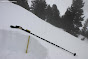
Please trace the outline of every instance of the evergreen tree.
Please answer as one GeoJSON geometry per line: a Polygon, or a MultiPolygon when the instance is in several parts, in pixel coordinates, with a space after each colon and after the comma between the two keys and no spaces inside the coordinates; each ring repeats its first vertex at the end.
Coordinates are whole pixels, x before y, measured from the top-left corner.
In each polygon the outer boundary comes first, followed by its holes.
{"type": "Polygon", "coordinates": [[[57,27],[61,26],[60,25],[60,18],[59,14],[60,14],[58,9],[57,8],[57,7],[54,3],[52,7],[50,7],[50,5],[47,6],[46,11],[46,16],[47,22],[48,22],[57,27]]]}
{"type": "Polygon", "coordinates": [[[28,0],[8,0],[11,1],[18,1],[16,2],[12,2],[15,4],[19,5],[24,8],[28,10],[30,10],[28,3],[28,0]]]}
{"type": "Polygon", "coordinates": [[[88,19],[87,19],[84,24],[83,28],[81,32],[82,35],[88,38],[88,19]]]}
{"type": "Polygon", "coordinates": [[[72,33],[74,29],[73,19],[73,15],[71,13],[70,8],[68,8],[64,16],[63,17],[63,24],[64,22],[63,27],[65,30],[66,31],[72,34],[72,33]]]}
{"type": "Polygon", "coordinates": [[[81,21],[83,21],[83,16],[82,18],[83,13],[83,9],[82,8],[84,5],[83,0],[73,0],[72,6],[69,8],[67,10],[64,16],[63,17],[63,18],[65,22],[64,21],[66,28],[65,26],[66,31],[70,33],[75,36],[77,36],[79,33],[79,27],[81,27],[82,26],[81,21]]]}
{"type": "Polygon", "coordinates": [[[60,26],[60,15],[59,10],[58,10],[56,5],[54,3],[52,7],[53,15],[52,13],[53,17],[52,20],[52,24],[58,27],[60,26]]]}
{"type": "Polygon", "coordinates": [[[46,5],[47,7],[45,0],[35,0],[33,1],[32,2],[32,12],[40,18],[44,20],[45,20],[45,17],[46,13],[45,15],[46,10],[45,12],[46,8],[46,5]]]}
{"type": "Polygon", "coordinates": [[[53,19],[53,15],[52,6],[51,8],[49,4],[46,9],[46,21],[50,23],[51,23],[52,17],[53,19]]]}

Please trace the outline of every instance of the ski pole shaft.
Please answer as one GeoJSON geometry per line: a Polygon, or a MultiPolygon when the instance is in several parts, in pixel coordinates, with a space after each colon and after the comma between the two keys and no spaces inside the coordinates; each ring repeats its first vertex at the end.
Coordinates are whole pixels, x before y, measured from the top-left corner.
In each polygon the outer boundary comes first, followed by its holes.
{"type": "Polygon", "coordinates": [[[51,42],[47,40],[36,35],[30,32],[30,34],[31,34],[47,42],[53,45],[66,51],[74,55],[75,57],[76,55],[76,53],[73,53],[59,46],[58,45],[51,42]]]}

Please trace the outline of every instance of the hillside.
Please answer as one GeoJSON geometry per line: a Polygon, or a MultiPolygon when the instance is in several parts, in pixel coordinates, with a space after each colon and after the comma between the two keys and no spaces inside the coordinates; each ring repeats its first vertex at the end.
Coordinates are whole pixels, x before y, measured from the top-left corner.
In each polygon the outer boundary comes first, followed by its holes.
{"type": "MultiPolygon", "coordinates": [[[[36,16],[30,12],[19,6],[11,3],[0,3],[0,29],[1,29],[0,31],[7,32],[8,34],[6,34],[6,37],[5,39],[9,37],[7,36],[9,33],[10,36],[10,33],[17,32],[15,33],[19,32],[21,34],[19,34],[20,36],[22,33],[22,37],[24,34],[24,38],[25,36],[27,39],[28,35],[32,36],[31,40],[33,40],[32,38],[34,38],[34,39],[38,41],[38,43],[42,46],[37,46],[39,50],[41,49],[40,53],[41,52],[43,51],[46,52],[47,50],[46,58],[44,59],[86,59],[88,58],[87,53],[88,55],[87,49],[88,51],[87,43],[83,42],[77,38],[64,31],[61,29],[55,27],[44,21],[40,19],[36,16]],[[72,52],[78,53],[76,54],[78,55],[74,57],[73,55],[65,51],[63,51],[63,50],[51,45],[51,44],[48,43],[43,41],[42,40],[35,37],[29,34],[24,32],[18,29],[11,29],[9,26],[12,25],[17,25],[21,26],[26,29],[28,29],[35,34],[36,34],[41,37],[54,43],[72,52]],[[13,32],[8,32],[8,31],[12,31],[13,32]],[[45,51],[42,49],[45,48],[45,51]],[[2,31],[5,30],[7,31],[2,31]]],[[[27,54],[24,53],[22,51],[17,53],[15,52],[17,51],[19,51],[17,48],[16,51],[15,51],[12,49],[13,50],[10,54],[9,58],[14,58],[15,56],[19,59],[19,58],[23,58],[21,57],[27,54]]],[[[41,54],[37,56],[33,53],[31,53],[32,57],[28,57],[30,55],[30,51],[27,55],[27,57],[28,58],[32,59],[33,56],[36,59],[36,58],[38,59],[38,56],[41,59],[39,56],[43,56],[41,54]]],[[[8,53],[8,50],[11,50],[9,48],[7,51],[6,49],[3,53],[3,51],[0,51],[1,53],[0,55],[0,59],[5,59],[7,58],[2,58],[1,56],[5,54],[6,52],[8,53]]],[[[0,38],[0,43],[2,40],[8,43],[10,42],[6,40],[4,40],[0,38]]],[[[2,47],[2,49],[5,49],[1,46],[3,45],[1,42],[0,47],[2,47]]],[[[3,36],[1,32],[0,36],[1,34],[4,38],[5,37],[4,34],[3,36]]],[[[38,52],[36,52],[36,48],[34,49],[36,53],[38,54],[38,52]]],[[[6,55],[4,55],[8,57],[8,55],[7,53],[6,55]]],[[[17,41],[18,42],[17,38],[15,42],[17,41]]],[[[22,40],[21,44],[23,42],[22,40]]],[[[12,34],[15,35],[17,34],[12,34]]],[[[25,59],[26,57],[26,56],[24,58],[25,59]]],[[[34,44],[36,44],[35,42],[34,44]]],[[[20,47],[19,49],[21,49],[20,47]]],[[[8,48],[8,45],[7,46],[8,48]]]]}

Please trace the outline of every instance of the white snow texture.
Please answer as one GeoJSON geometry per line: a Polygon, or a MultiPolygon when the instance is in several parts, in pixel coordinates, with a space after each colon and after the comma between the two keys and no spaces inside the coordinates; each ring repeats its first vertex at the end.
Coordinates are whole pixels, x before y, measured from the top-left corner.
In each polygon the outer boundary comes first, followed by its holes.
{"type": "Polygon", "coordinates": [[[61,29],[57,28],[46,22],[42,20],[30,12],[19,6],[11,3],[9,2],[7,3],[0,3],[0,59],[88,59],[88,43],[86,43],[83,41],[82,41],[66,32],[61,29]],[[16,25],[21,26],[26,29],[28,29],[35,34],[36,34],[41,37],[58,45],[74,53],[77,53],[77,56],[73,56],[73,55],[65,51],[50,44],[32,35],[23,31],[18,29],[14,29],[10,28],[10,25],[14,25],[14,26],[16,25]],[[30,39],[29,44],[28,52],[26,55],[25,51],[27,46],[28,36],[30,35],[30,39]]]}

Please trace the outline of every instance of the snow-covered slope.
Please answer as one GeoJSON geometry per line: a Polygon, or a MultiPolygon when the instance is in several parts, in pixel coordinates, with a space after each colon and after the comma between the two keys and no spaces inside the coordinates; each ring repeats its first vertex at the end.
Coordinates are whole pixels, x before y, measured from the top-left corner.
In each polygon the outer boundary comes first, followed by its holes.
{"type": "Polygon", "coordinates": [[[30,36],[29,43],[30,43],[29,46],[27,55],[26,52],[27,43],[29,35],[24,35],[17,31],[13,31],[3,30],[0,29],[0,59],[30,59],[28,58],[33,59],[45,59],[47,55],[47,49],[40,44],[37,40],[31,37],[30,36]]]}
{"type": "MultiPolygon", "coordinates": [[[[65,32],[61,29],[59,29],[55,27],[40,19],[36,16],[30,12],[19,6],[11,3],[0,3],[0,29],[2,30],[6,29],[5,30],[13,31],[17,31],[21,33],[22,34],[26,35],[30,35],[30,34],[24,32],[18,29],[12,29],[8,26],[13,25],[17,25],[21,26],[26,29],[28,29],[32,32],[38,35],[39,36],[44,38],[64,48],[72,52],[78,53],[76,54],[78,55],[74,57],[74,56],[67,52],[62,50],[63,49],[60,49],[46,42],[42,41],[42,40],[35,37],[31,35],[31,38],[32,37],[36,39],[41,45],[47,49],[47,54],[45,55],[47,55],[46,59],[88,59],[88,51],[87,53],[88,48],[87,46],[88,44],[84,42],[83,42],[75,37],[65,32]]],[[[20,55],[22,53],[17,54],[21,57],[24,55],[26,54],[20,55]]],[[[35,58],[39,56],[35,56],[33,53],[32,55],[34,55],[33,57],[35,57],[35,58]]],[[[28,58],[32,59],[29,57],[28,57],[28,58]]],[[[15,54],[14,57],[16,54],[15,52],[15,54]]],[[[6,56],[8,56],[7,54],[6,56]]],[[[30,52],[29,53],[30,55],[30,52]]]]}

